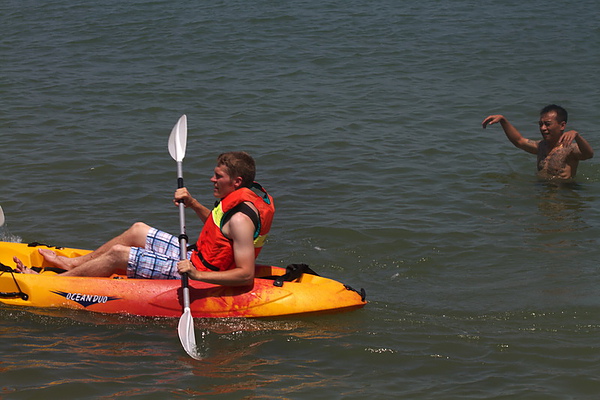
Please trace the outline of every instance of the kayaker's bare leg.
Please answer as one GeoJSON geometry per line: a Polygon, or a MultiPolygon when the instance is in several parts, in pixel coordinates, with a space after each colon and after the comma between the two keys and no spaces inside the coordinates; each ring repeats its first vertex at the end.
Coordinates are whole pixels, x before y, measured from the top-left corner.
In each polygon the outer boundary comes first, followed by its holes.
{"type": "Polygon", "coordinates": [[[47,249],[38,249],[39,253],[44,257],[45,261],[52,265],[69,271],[98,258],[112,249],[116,245],[131,247],[139,247],[144,248],[146,243],[146,238],[150,228],[146,223],[138,222],[133,224],[130,228],[118,236],[107,242],[94,251],[85,255],[79,257],[71,258],[57,255],[54,251],[47,249]]]}
{"type": "Polygon", "coordinates": [[[82,276],[107,277],[116,274],[126,274],[128,261],[129,259],[130,247],[117,244],[102,254],[72,269],[61,274],[60,276],[82,276]]]}
{"type": "Polygon", "coordinates": [[[16,271],[20,273],[33,274],[38,274],[35,271],[25,266],[20,259],[15,256],[14,255],[13,260],[16,264],[16,271]]]}
{"type": "Polygon", "coordinates": [[[47,249],[38,249],[38,252],[44,257],[45,261],[52,265],[52,266],[67,270],[73,268],[73,263],[76,259],[57,255],[54,251],[47,249]]]}

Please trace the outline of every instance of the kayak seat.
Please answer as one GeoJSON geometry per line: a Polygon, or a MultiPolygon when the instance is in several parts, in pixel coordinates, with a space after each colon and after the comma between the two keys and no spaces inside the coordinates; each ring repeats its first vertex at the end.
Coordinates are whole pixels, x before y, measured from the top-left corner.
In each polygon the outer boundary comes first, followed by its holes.
{"type": "Polygon", "coordinates": [[[261,279],[274,280],[273,285],[277,287],[282,287],[284,282],[290,282],[299,279],[304,273],[320,276],[307,265],[305,264],[291,264],[286,267],[286,273],[283,275],[265,276],[259,278],[261,279]]]}

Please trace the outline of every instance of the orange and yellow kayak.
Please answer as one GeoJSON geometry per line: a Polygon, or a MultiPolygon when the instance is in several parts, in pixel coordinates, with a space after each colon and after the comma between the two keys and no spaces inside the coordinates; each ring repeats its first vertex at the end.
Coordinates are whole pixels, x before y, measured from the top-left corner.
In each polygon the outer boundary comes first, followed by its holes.
{"type": "MultiPolygon", "coordinates": [[[[4,242],[0,242],[0,302],[9,305],[45,308],[63,308],[87,310],[92,312],[123,314],[152,317],[181,317],[182,303],[181,281],[177,280],[160,280],[130,279],[124,276],[115,275],[107,278],[85,277],[62,277],[55,272],[46,269],[46,260],[38,253],[38,248],[50,248],[59,255],[73,257],[85,254],[90,250],[49,247],[45,245],[4,242]],[[23,274],[12,271],[13,256],[17,256],[26,266],[43,268],[40,274],[23,274]]],[[[337,281],[319,276],[302,264],[295,264],[284,268],[257,264],[256,278],[252,287],[227,287],[190,280],[190,306],[193,317],[202,318],[229,317],[271,317],[310,313],[338,312],[360,308],[366,304],[364,290],[357,291],[337,281]]]]}

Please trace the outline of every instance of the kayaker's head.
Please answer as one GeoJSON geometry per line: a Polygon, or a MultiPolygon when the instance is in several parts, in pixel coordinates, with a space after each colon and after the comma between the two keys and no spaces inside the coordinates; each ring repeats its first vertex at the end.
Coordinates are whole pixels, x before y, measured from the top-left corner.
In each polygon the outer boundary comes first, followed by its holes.
{"type": "Polygon", "coordinates": [[[228,152],[220,155],[217,159],[217,166],[215,167],[214,174],[210,181],[214,184],[214,196],[220,199],[224,198],[234,191],[242,187],[250,188],[254,182],[255,176],[255,162],[253,158],[245,152],[228,152]]]}

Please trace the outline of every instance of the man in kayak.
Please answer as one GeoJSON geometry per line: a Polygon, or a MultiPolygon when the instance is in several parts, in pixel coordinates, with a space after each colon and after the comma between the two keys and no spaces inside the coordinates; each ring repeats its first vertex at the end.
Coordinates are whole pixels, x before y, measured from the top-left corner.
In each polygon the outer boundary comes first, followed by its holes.
{"type": "MultiPolygon", "coordinates": [[[[134,224],[126,231],[106,243],[93,252],[80,257],[70,258],[59,256],[48,248],[39,250],[46,261],[55,266],[67,270],[59,276],[110,276],[114,274],[126,274],[131,278],[179,279],[184,272],[192,279],[214,284],[234,286],[251,285],[254,279],[255,261],[270,229],[274,213],[273,198],[255,181],[255,163],[252,157],[244,152],[230,152],[219,155],[212,179],[214,196],[219,200],[212,212],[194,198],[185,187],[175,191],[174,201],[177,205],[182,201],[187,208],[192,209],[204,224],[194,249],[189,251],[187,260],[180,261],[179,238],[139,222],[134,224]],[[259,195],[251,188],[258,189],[259,195]]],[[[15,257],[18,271],[26,273],[33,273],[32,269],[27,268],[15,257]]]]}
{"type": "Polygon", "coordinates": [[[500,123],[507,137],[516,147],[533,154],[537,154],[537,162],[538,176],[545,179],[553,179],[568,180],[575,177],[579,161],[593,158],[593,150],[589,143],[577,132],[573,130],[565,132],[568,116],[567,110],[559,106],[553,104],[545,107],[540,111],[539,129],[543,139],[538,141],[524,138],[518,130],[502,115],[490,115],[483,120],[482,125],[484,129],[489,125],[500,123]]]}

